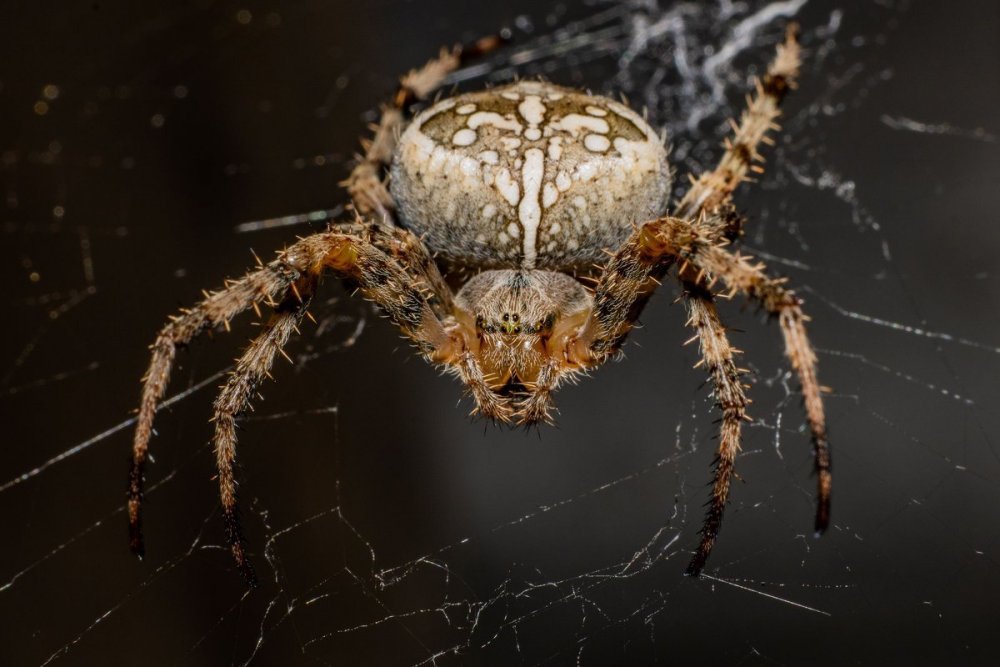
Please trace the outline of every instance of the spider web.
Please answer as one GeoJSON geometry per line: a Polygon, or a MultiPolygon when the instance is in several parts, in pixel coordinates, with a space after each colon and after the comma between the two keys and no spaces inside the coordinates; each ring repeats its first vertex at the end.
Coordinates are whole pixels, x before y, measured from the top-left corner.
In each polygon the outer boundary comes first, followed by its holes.
{"type": "Polygon", "coordinates": [[[528,1],[471,7],[449,1],[333,7],[311,2],[245,4],[199,0],[130,10],[102,3],[53,14],[26,8],[0,24],[3,62],[24,64],[0,73],[1,268],[8,301],[0,375],[0,414],[6,427],[0,466],[0,620],[3,664],[581,664],[718,663],[987,660],[1000,573],[1000,454],[996,441],[1000,338],[994,321],[1000,288],[995,215],[998,199],[996,7],[961,14],[906,2],[604,2],[537,7],[528,1]],[[680,178],[713,164],[726,127],[792,16],[803,24],[807,68],[760,183],[741,190],[736,201],[749,220],[744,248],[790,279],[807,301],[827,399],[835,468],[833,528],[822,540],[813,539],[811,458],[794,380],[782,358],[778,329],[736,303],[722,307],[750,374],[752,409],[726,524],[704,577],[682,577],[707,498],[716,416],[696,358],[669,285],[652,301],[621,362],[560,393],[559,426],[525,434],[469,422],[459,386],[414,359],[394,330],[329,280],[316,325],[305,328],[241,434],[242,503],[247,533],[263,586],[248,594],[230,561],[218,515],[207,419],[214,390],[255,325],[246,320],[182,353],[152,447],[146,521],[149,557],[140,564],[127,554],[123,502],[127,453],[145,348],[165,315],[251,265],[250,247],[262,256],[340,214],[343,197],[336,187],[362,128],[399,73],[429,57],[438,45],[510,28],[512,46],[455,74],[452,83],[467,89],[520,74],[625,95],[668,130],[680,178]]]}

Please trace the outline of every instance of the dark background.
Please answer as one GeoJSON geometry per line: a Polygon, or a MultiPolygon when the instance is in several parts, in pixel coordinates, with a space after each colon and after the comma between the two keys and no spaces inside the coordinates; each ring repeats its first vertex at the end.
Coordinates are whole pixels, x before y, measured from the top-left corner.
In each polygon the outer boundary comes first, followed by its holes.
{"type": "Polygon", "coordinates": [[[741,43],[748,16],[796,3],[656,5],[430,2],[6,2],[0,16],[0,273],[5,303],[0,354],[0,663],[69,664],[805,664],[979,664],[995,659],[996,598],[1000,590],[1000,454],[998,450],[1000,123],[1000,11],[996,3],[808,2],[798,13],[808,51],[806,70],[762,182],[737,197],[751,221],[745,246],[793,281],[807,301],[827,400],[835,466],[833,528],[821,541],[811,537],[814,480],[795,384],[782,361],[779,330],[735,303],[723,309],[751,372],[752,416],[722,537],[701,581],[682,577],[707,496],[715,417],[670,286],[653,301],[620,362],[559,393],[559,426],[525,434],[468,420],[460,385],[416,360],[389,324],[327,280],[319,327],[307,325],[241,435],[244,523],[264,586],[247,594],[223,544],[207,419],[218,377],[254,330],[251,317],[181,353],[169,394],[182,396],[158,416],[146,513],[148,558],[140,563],[128,555],[123,507],[131,418],[152,337],[169,313],[252,265],[251,248],[263,257],[323,223],[240,232],[241,223],[344,204],[337,186],[364,126],[401,73],[448,44],[511,27],[514,44],[483,67],[497,81],[516,72],[627,94],[670,130],[681,175],[710,163],[753,71],[770,58],[785,21],[780,12],[741,43]],[[744,44],[711,78],[689,73],[724,44],[744,44]]]}

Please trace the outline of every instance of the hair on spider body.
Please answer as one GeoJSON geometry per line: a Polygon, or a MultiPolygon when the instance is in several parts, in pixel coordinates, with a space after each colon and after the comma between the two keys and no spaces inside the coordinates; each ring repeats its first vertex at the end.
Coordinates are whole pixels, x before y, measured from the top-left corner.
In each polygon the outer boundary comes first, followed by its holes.
{"type": "Polygon", "coordinates": [[[305,313],[322,273],[332,273],[378,305],[426,360],[454,374],[469,390],[476,413],[495,421],[527,425],[551,421],[552,395],[563,384],[615,357],[651,295],[673,266],[684,290],[682,296],[721,415],[711,500],[688,573],[696,576],[706,564],[722,522],[749,400],[711,289],[717,281],[755,302],[778,319],[788,358],[800,381],[817,474],[816,529],[821,532],[829,522],[830,457],[815,356],[805,331],[806,316],[796,295],[754,263],[724,247],[739,237],[746,222],[732,204],[732,193],[757,167],[758,147],[774,127],[779,102],[794,85],[799,66],[799,47],[792,27],[751,98],[716,168],[699,176],[672,210],[668,204],[672,178],[664,137],[624,103],[540,81],[525,81],[439,100],[407,122],[409,103],[427,100],[467,58],[497,46],[498,40],[482,40],[469,50],[445,50],[425,66],[406,75],[345,185],[358,217],[299,240],[265,264],[169,320],[155,340],[142,391],[134,440],[128,495],[131,548],[143,553],[140,508],[153,419],[166,388],[177,348],[258,304],[277,304],[267,324],[242,355],[214,404],[214,440],[220,494],[232,556],[249,582],[255,581],[238,521],[235,468],[237,422],[305,313]]]}

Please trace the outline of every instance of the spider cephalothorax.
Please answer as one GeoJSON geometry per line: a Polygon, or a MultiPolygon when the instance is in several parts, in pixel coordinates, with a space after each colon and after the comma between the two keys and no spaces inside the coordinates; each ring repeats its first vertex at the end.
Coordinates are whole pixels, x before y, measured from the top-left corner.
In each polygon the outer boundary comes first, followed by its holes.
{"type": "Polygon", "coordinates": [[[799,47],[791,29],[737,125],[717,168],[696,178],[683,198],[670,208],[671,173],[663,138],[638,114],[614,100],[543,82],[527,81],[438,101],[405,124],[410,105],[427,99],[465,58],[496,46],[496,40],[485,40],[468,49],[448,51],[407,76],[346,183],[358,218],[301,239],[258,268],[170,320],[156,339],[143,390],[134,442],[128,504],[133,551],[143,553],[140,519],[144,467],[155,411],[164,393],[176,350],[206,329],[226,325],[232,317],[263,302],[274,307],[269,323],[243,354],[215,403],[215,445],[220,491],[231,551],[247,579],[255,581],[237,522],[235,468],[236,423],[275,359],[306,313],[322,274],[328,271],[350,283],[381,308],[427,360],[446,367],[468,387],[478,413],[496,420],[530,424],[551,419],[551,396],[561,381],[613,358],[660,280],[675,266],[688,312],[722,417],[712,499],[688,573],[697,575],[705,564],[721,524],[748,402],[735,356],[717,312],[712,289],[720,280],[730,292],[748,295],[779,320],[789,360],[800,378],[814,448],[818,487],[816,530],[823,531],[829,522],[830,462],[820,390],[799,299],[758,265],[726,249],[744,224],[730,196],[750,171],[759,171],[757,150],[778,114],[777,106],[799,73],[799,47]]]}
{"type": "MultiPolygon", "coordinates": [[[[592,307],[592,298],[579,282],[566,274],[539,270],[504,270],[486,270],[470,279],[456,296],[456,326],[483,369],[489,388],[504,395],[508,389],[527,389],[529,394],[536,394],[540,378],[554,387],[559,377],[546,380],[545,374],[572,373],[578,369],[571,361],[567,347],[592,307]]],[[[547,419],[548,415],[522,411],[518,412],[520,420],[527,423],[547,419]]],[[[535,404],[531,401],[526,401],[524,408],[535,404]]]]}

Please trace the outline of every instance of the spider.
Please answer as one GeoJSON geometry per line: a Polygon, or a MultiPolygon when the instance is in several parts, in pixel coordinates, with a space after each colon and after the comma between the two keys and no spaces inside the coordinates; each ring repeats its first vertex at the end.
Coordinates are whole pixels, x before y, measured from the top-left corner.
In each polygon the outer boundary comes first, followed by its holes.
{"type": "Polygon", "coordinates": [[[501,87],[440,99],[407,121],[411,106],[427,101],[461,63],[498,46],[498,37],[449,50],[403,77],[350,176],[343,183],[353,202],[356,217],[296,241],[276,257],[170,319],[155,340],[138,411],[128,493],[131,550],[141,557],[144,552],[140,513],[146,460],[154,415],[163,396],[177,348],[244,311],[265,304],[274,309],[264,329],[245,350],[214,403],[214,449],[228,543],[236,563],[250,585],[256,582],[237,517],[237,485],[234,475],[237,421],[311,304],[322,274],[330,272],[379,306],[428,362],[444,367],[462,381],[474,400],[474,413],[496,421],[526,425],[551,421],[552,395],[561,384],[615,357],[650,296],[671,269],[682,287],[688,316],[722,416],[711,498],[687,574],[697,576],[706,564],[721,526],[748,404],[736,356],[716,309],[714,287],[745,295],[779,320],[787,357],[799,380],[812,441],[818,486],[815,528],[821,534],[829,522],[831,474],[816,356],[807,338],[801,300],[759,264],[726,248],[741,234],[743,218],[735,212],[731,194],[750,172],[760,172],[758,146],[769,143],[781,100],[795,84],[801,60],[796,27],[792,25],[754,90],[716,169],[694,178],[682,199],[670,208],[672,173],[663,137],[625,103],[540,81],[521,80],[501,87]]]}

